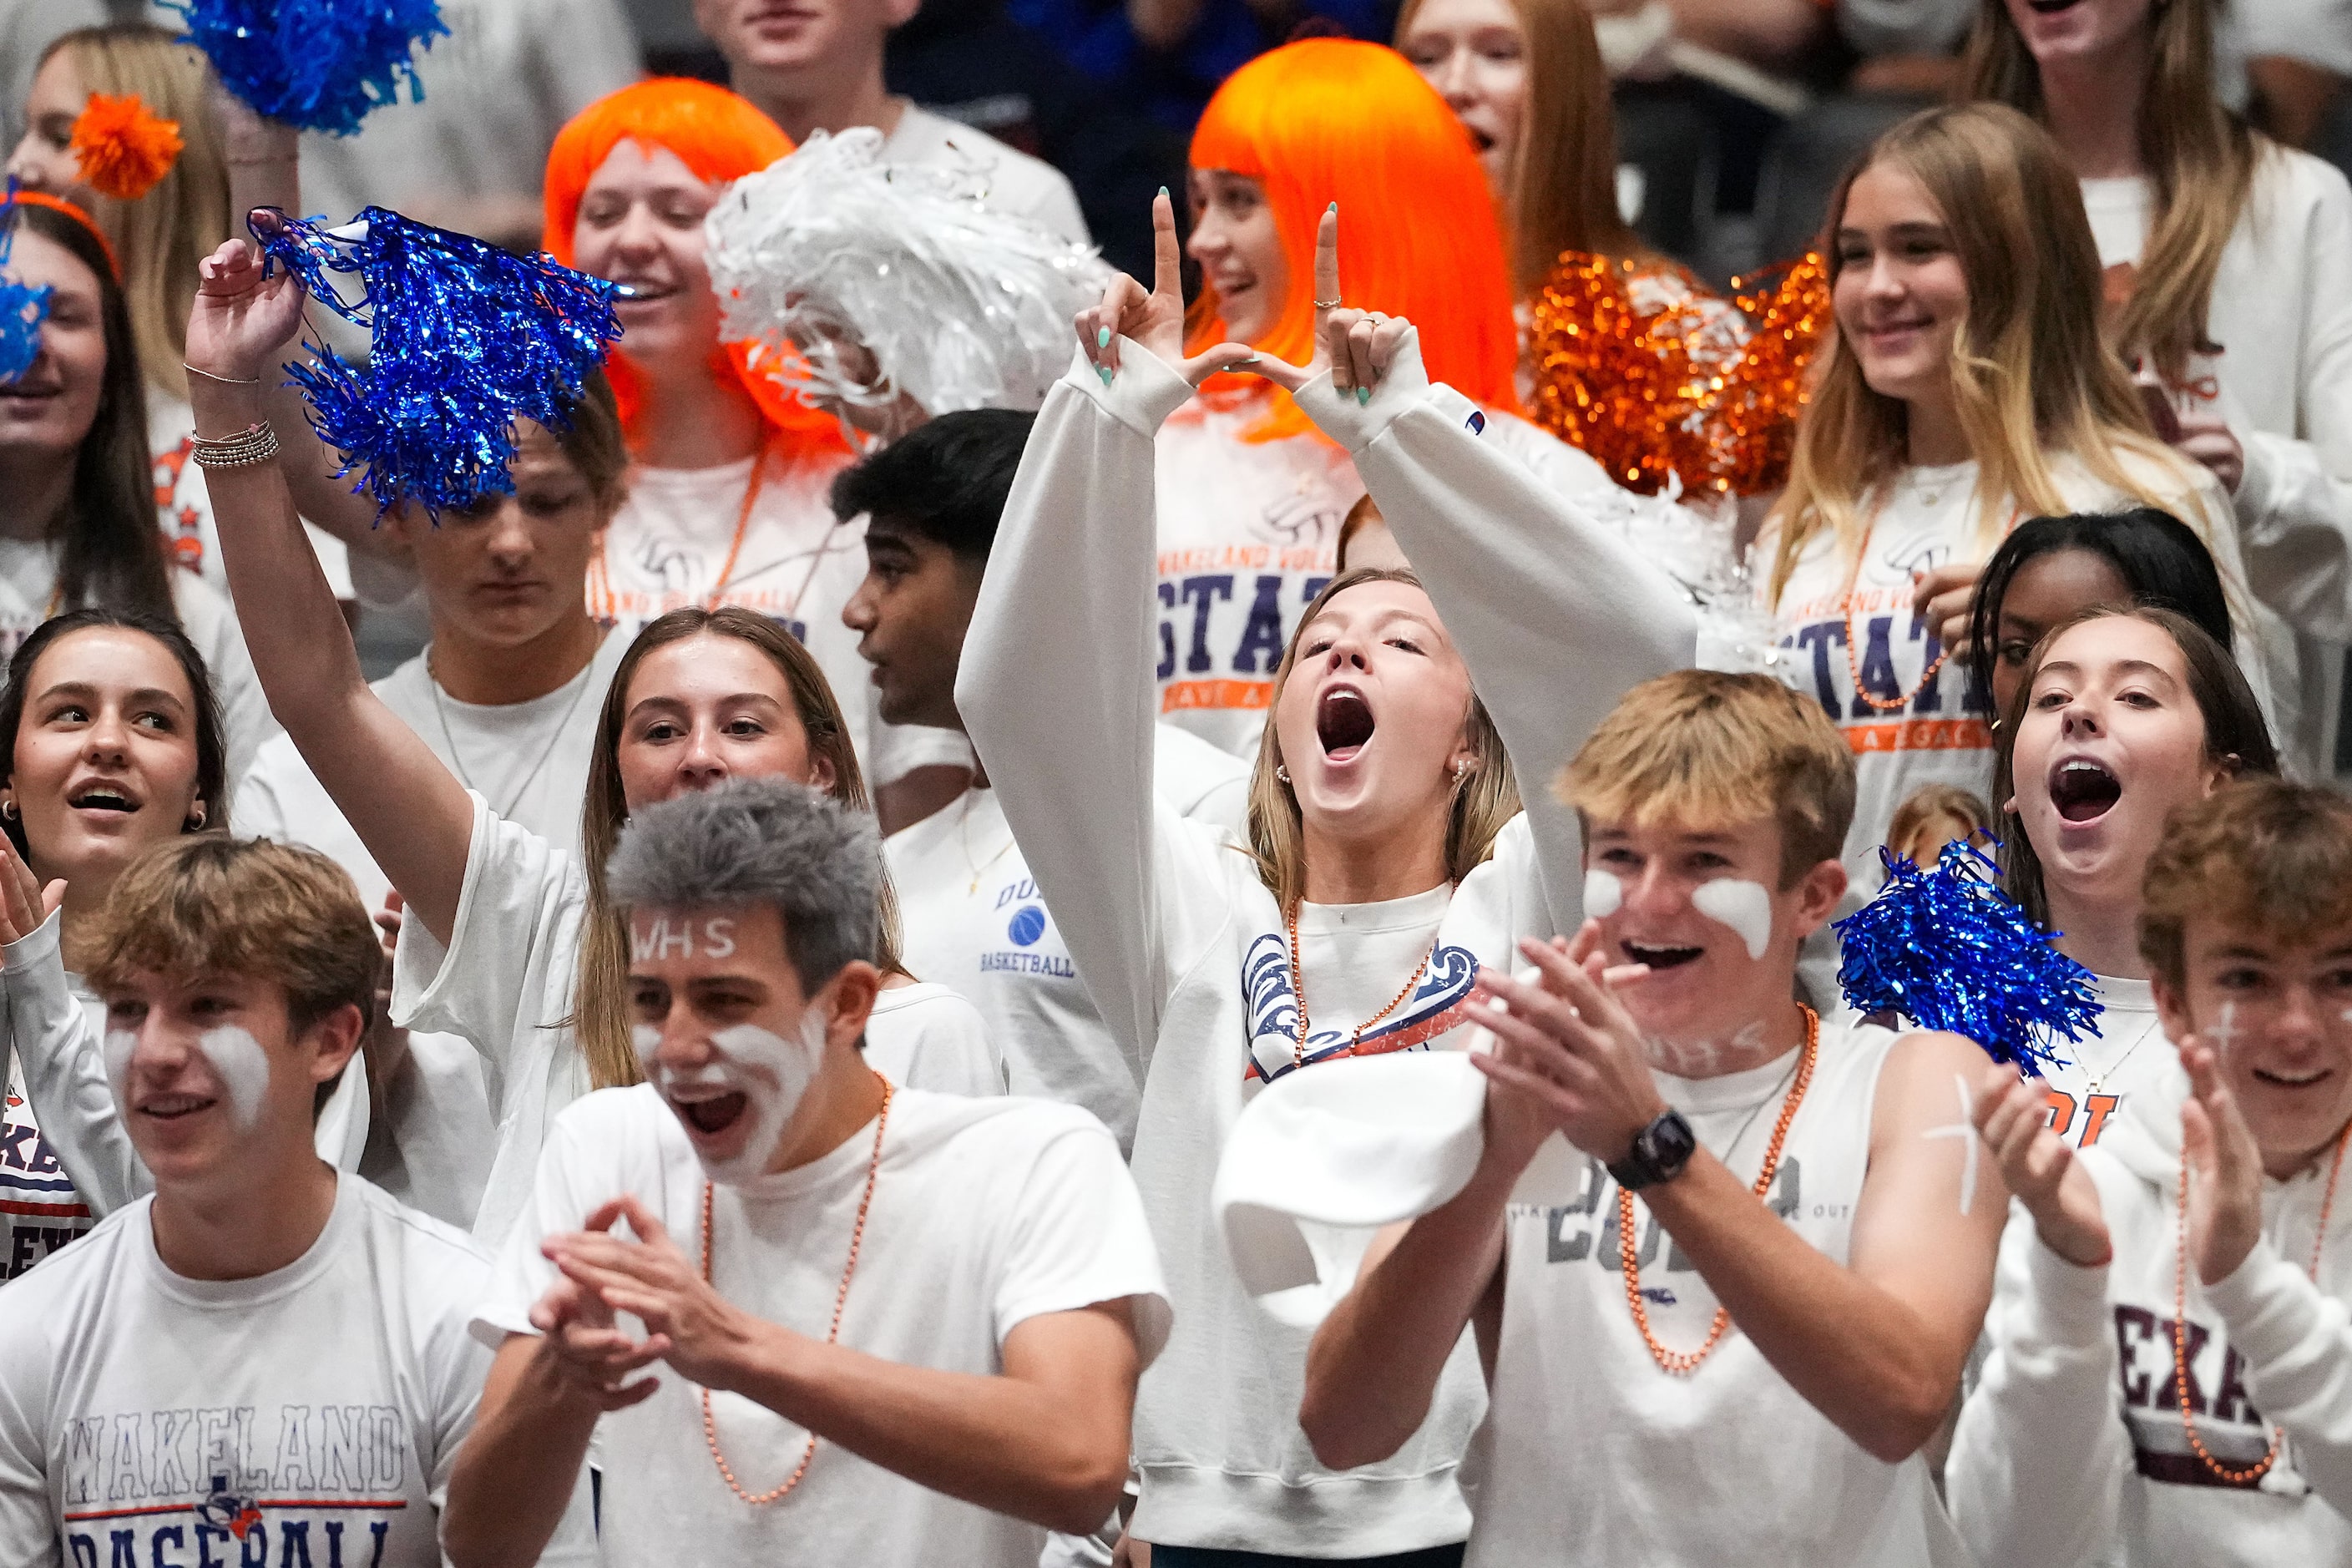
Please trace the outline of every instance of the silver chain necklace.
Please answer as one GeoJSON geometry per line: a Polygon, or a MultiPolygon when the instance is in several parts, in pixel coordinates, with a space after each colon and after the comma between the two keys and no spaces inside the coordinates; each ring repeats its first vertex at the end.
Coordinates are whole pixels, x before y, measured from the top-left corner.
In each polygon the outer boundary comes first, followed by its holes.
{"type": "MultiPolygon", "coordinates": [[[[492,809],[501,819],[510,819],[513,811],[544,767],[567,731],[590,685],[597,657],[593,652],[590,662],[573,679],[574,692],[550,734],[536,761],[503,804],[492,803],[492,809]]],[[[449,759],[461,784],[471,791],[476,788],[457,746],[447,716],[444,692],[428,655],[427,678],[436,716],[447,746],[449,759]]]]}

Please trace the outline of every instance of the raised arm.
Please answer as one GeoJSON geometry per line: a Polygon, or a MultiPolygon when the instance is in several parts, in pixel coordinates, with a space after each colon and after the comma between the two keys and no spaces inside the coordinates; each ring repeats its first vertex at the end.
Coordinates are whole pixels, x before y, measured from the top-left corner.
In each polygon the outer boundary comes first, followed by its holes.
{"type": "MultiPolygon", "coordinates": [[[[300,525],[280,460],[205,470],[226,571],[254,663],[274,714],[417,919],[445,944],[454,926],[473,822],[472,801],[446,767],[367,687],[344,619],[300,525]]],[[[299,323],[303,297],[299,283],[284,274],[265,282],[252,247],[231,240],[207,260],[187,336],[198,437],[217,440],[276,423],[263,384],[299,323]]]]}
{"type": "MultiPolygon", "coordinates": [[[[386,559],[405,559],[406,553],[390,531],[377,527],[376,509],[365,497],[354,494],[349,479],[337,479],[341,458],[315,436],[299,395],[272,359],[262,372],[264,407],[283,445],[281,465],[298,512],[354,549],[386,559]]],[[[228,165],[233,231],[241,235],[245,216],[257,208],[273,207],[292,216],[303,216],[299,172],[299,135],[295,129],[257,114],[214,79],[210,92],[223,130],[228,165]]],[[[330,215],[338,223],[355,215],[330,215]]]]}
{"type": "MultiPolygon", "coordinates": [[[[1535,839],[1556,931],[1573,931],[1581,920],[1581,841],[1574,814],[1555,800],[1549,784],[1626,689],[1644,679],[1688,666],[1696,656],[1696,615],[1688,596],[1626,542],[1483,437],[1485,415],[1452,387],[1429,383],[1410,322],[1338,308],[1321,312],[1318,356],[1306,374],[1264,362],[1255,369],[1295,387],[1299,406],[1350,453],[1360,475],[1432,597],[1510,752],[1535,839]]],[[[1318,237],[1317,300],[1339,299],[1338,213],[1326,213],[1318,237]]]]}
{"type": "Polygon", "coordinates": [[[956,692],[958,710],[1091,994],[1114,1034],[1148,1053],[1156,1038],[1165,987],[1153,757],[1155,745],[1151,599],[1156,546],[1154,433],[1204,376],[1250,353],[1228,344],[1188,363],[1181,355],[1182,306],[1171,205],[1164,193],[1154,202],[1157,287],[1150,292],[1121,275],[1077,321],[1083,354],[1047,395],[1011,492],[964,646],[956,692]]]}
{"type": "Polygon", "coordinates": [[[14,1046],[36,1121],[75,1190],[100,1218],[152,1189],[152,1182],[125,1131],[86,1010],[68,986],[60,946],[64,882],[52,882],[46,890],[5,837],[0,837],[0,997],[5,997],[5,1035],[0,1035],[0,1063],[14,1046]]]}

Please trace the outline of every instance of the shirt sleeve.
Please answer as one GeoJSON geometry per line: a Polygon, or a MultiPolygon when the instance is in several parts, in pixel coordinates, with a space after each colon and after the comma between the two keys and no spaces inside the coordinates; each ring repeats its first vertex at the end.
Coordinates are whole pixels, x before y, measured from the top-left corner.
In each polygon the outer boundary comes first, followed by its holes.
{"type": "Polygon", "coordinates": [[[974,1005],[961,995],[943,988],[914,1004],[886,1013],[869,1022],[866,1047],[867,1064],[900,1087],[965,1097],[1000,1096],[1009,1092],[1003,1053],[989,1037],[986,1023],[974,1005]]]}
{"type": "Polygon", "coordinates": [[[525,1078],[518,1069],[528,1046],[554,1032],[571,1009],[570,981],[575,973],[586,888],[575,860],[521,826],[497,816],[478,792],[468,791],[475,810],[463,882],[449,944],[445,948],[420,920],[404,921],[395,952],[392,1015],[400,1026],[457,1034],[475,1042],[498,1070],[506,1095],[511,1099],[525,1078]]]}
{"type": "Polygon", "coordinates": [[[2284,1258],[2268,1240],[2263,1240],[2231,1275],[2207,1289],[2207,1298],[2222,1316],[2230,1342],[2245,1360],[2247,1386],[2263,1415],[2284,1428],[2291,1442],[2290,1462],[2337,1513],[2352,1516],[2352,1317],[2345,1302],[2325,1294],[2296,1265],[2284,1258]]]}
{"type": "Polygon", "coordinates": [[[21,1064],[25,1088],[35,1119],[78,1194],[101,1218],[152,1189],[152,1179],[129,1139],[106,1072],[102,1049],[84,1005],[68,986],[59,947],[60,914],[52,914],[38,930],[0,951],[0,993],[5,993],[7,1035],[21,1064]]]}
{"type": "Polygon", "coordinates": [[[2022,1205],[2015,1205],[2002,1240],[1994,1302],[1985,1326],[1992,1348],[1979,1384],[1962,1409],[1944,1473],[1948,1504],[1957,1527],[1979,1563],[2062,1568],[2085,1563],[2116,1535],[2124,1476],[2132,1463],[2120,1403],[2116,1342],[2107,1295],[2108,1269],[2078,1268],[2048,1250],[2022,1205]]]}
{"type": "Polygon", "coordinates": [[[1008,1212],[1009,1244],[994,1299],[995,1332],[1000,1345],[1018,1324],[1032,1318],[1130,1298],[1134,1304],[1134,1329],[1140,1367],[1149,1367],[1165,1342],[1171,1319],[1163,1276],[1138,1191],[1109,1131],[1084,1112],[1069,1111],[1066,1129],[1053,1135],[1032,1163],[1008,1212]]]}
{"type": "Polygon", "coordinates": [[[62,1551],[47,1473],[48,1392],[51,1370],[44,1352],[45,1339],[21,1288],[0,1291],[0,1562],[33,1568],[60,1568],[62,1551]]]}

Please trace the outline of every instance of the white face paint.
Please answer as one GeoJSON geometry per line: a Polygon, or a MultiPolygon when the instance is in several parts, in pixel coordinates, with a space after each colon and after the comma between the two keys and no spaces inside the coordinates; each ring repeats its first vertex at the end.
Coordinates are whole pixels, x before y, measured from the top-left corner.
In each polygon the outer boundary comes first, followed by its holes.
{"type": "Polygon", "coordinates": [[[268,1056],[252,1035],[238,1026],[226,1026],[206,1031],[198,1037],[197,1045],[220,1079],[228,1100],[233,1124],[241,1132],[250,1131],[257,1122],[271,1074],[268,1056]]]}
{"type": "Polygon", "coordinates": [[[1586,872],[1583,894],[1584,914],[1590,919],[1606,919],[1617,912],[1623,901],[1622,881],[1616,875],[1604,869],[1593,868],[1586,872]]]}
{"type": "MultiPolygon", "coordinates": [[[[249,1131],[257,1122],[271,1073],[267,1054],[251,1034],[236,1026],[225,1026],[199,1035],[196,1044],[220,1082],[234,1127],[240,1132],[249,1131]]],[[[120,1109],[129,1105],[129,1078],[138,1037],[133,1030],[110,1030],[101,1044],[106,1074],[120,1109]]]]}
{"type": "Polygon", "coordinates": [[[805,1011],[797,1040],[788,1040],[752,1025],[735,1025],[710,1037],[716,1058],[695,1069],[677,1069],[661,1063],[647,1051],[645,1037],[650,1033],[657,1048],[659,1032],[639,1027],[635,1037],[650,1080],[667,1099],[684,1089],[715,1089],[744,1096],[744,1140],[737,1153],[724,1160],[702,1159],[711,1180],[731,1185],[749,1182],[764,1173],[783,1131],[821,1068],[830,1017],[814,1005],[805,1011]]]}
{"type": "Polygon", "coordinates": [[[1759,883],[1725,877],[1699,884],[1692,892],[1691,904],[1699,913],[1727,927],[1742,939],[1751,961],[1760,961],[1769,945],[1772,927],[1771,895],[1759,883]]]}

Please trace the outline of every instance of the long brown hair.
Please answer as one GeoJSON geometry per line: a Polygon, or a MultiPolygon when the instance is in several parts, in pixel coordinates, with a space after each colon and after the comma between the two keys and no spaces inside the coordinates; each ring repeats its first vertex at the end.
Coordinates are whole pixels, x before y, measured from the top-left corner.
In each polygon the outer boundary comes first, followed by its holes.
{"type": "MultiPolygon", "coordinates": [[[[1251,852],[1262,879],[1286,910],[1305,897],[1306,857],[1300,809],[1291,787],[1277,775],[1283,758],[1276,715],[1306,630],[1339,594],[1368,583],[1391,582],[1423,588],[1418,575],[1408,570],[1369,568],[1341,574],[1328,584],[1307,606],[1273,678],[1273,693],[1250,785],[1248,810],[1251,852]]],[[[1451,803],[1445,845],[1448,880],[1457,883],[1490,856],[1496,836],[1522,808],[1508,755],[1483,702],[1473,691],[1465,721],[1465,732],[1476,754],[1475,766],[1457,781],[1451,803]]]]}
{"type": "MultiPolygon", "coordinates": [[[[2181,467],[2153,437],[2126,372],[2100,333],[2098,256],[2076,182],[2047,132],[2019,111],[2000,104],[1976,103],[1927,110],[1886,132],[1844,177],[1830,207],[1828,266],[1832,289],[1845,265],[1835,239],[1853,183],[1874,165],[1887,164],[1916,177],[1940,212],[1967,279],[1969,300],[1955,342],[1951,372],[1959,420],[1979,469],[1977,490],[1980,551],[1999,538],[2011,500],[2028,515],[2072,512],[2054,479],[2049,457],[2066,453],[2117,491],[2156,507],[2180,508],[2180,498],[2156,495],[2119,461],[2119,453],[2138,453],[2167,471],[2181,467]]],[[[1835,531],[1848,552],[1860,548],[1861,519],[1907,461],[1907,405],[1870,388],[1852,348],[1833,337],[1822,383],[1799,426],[1789,485],[1775,512],[1780,534],[1769,592],[1776,605],[1809,539],[1824,527],[1835,531]]],[[[2203,536],[2210,537],[2212,520],[2189,519],[2203,536]]]]}
{"type": "Polygon", "coordinates": [[[131,203],[99,196],[92,210],[121,259],[131,330],[148,381],[184,402],[187,396],[185,334],[199,281],[197,264],[231,236],[230,191],[224,134],[209,98],[210,69],[202,53],[163,28],[142,23],[123,23],[69,31],[52,42],[41,59],[66,50],[83,87],[92,93],[135,94],[151,112],[176,123],[184,146],[170,172],[145,195],[131,203]]]}
{"type": "MultiPolygon", "coordinates": [[[[1586,0],[1510,0],[1519,22],[1528,83],[1525,119],[1503,189],[1506,234],[1517,292],[1523,298],[1539,288],[1565,251],[1581,252],[1620,260],[1642,258],[1648,250],[1623,217],[1617,200],[1617,141],[1611,87],[1586,0]]],[[[1405,0],[1392,35],[1401,50],[1423,0],[1405,0]]]]}
{"type": "MultiPolygon", "coordinates": [[[[2215,351],[2206,333],[2215,281],[2224,250],[2251,195],[2258,156],[2267,146],[2212,90],[2214,0],[2158,0],[2151,11],[2153,64],[2137,113],[2140,153],[2155,188],[2155,202],[2131,296],[2110,322],[2114,341],[2128,360],[2146,354],[2167,380],[2181,380],[2192,353],[2215,351]]],[[[1967,90],[1971,97],[2002,102],[2041,119],[2047,104],[2037,64],[2002,3],[1984,4],[1968,49],[1967,90]]]]}
{"type": "MultiPolygon", "coordinates": [[[[833,798],[859,810],[871,810],[870,799],[838,704],[816,659],[778,621],[737,605],[711,610],[690,606],[666,613],[641,630],[615,668],[600,713],[582,816],[582,848],[588,891],[573,1015],[565,1022],[573,1030],[597,1088],[625,1086],[643,1079],[630,1032],[627,984],[628,941],[626,924],[606,887],[605,867],[630,816],[616,755],[635,672],[653,651],[699,636],[732,637],[761,650],[783,676],[812,756],[831,765],[833,798]]],[[[877,965],[887,973],[902,973],[895,898],[885,872],[878,900],[877,965]]]]}
{"type": "Polygon", "coordinates": [[[2206,760],[2229,764],[2235,776],[2274,775],[2279,772],[2278,754],[2263,711],[2242,671],[2229,651],[2188,616],[2160,605],[2091,606],[2050,630],[2037,644],[1998,731],[1993,799],[1999,816],[1999,861],[2002,889],[2034,921],[2046,927],[2050,917],[2042,862],[2019,816],[2008,805],[2015,795],[2014,751],[2020,725],[2031,704],[2032,688],[2056,641],[2074,628],[2099,619],[2129,618],[2155,626],[2168,636],[2181,653],[2189,691],[2204,721],[2206,760]]]}

